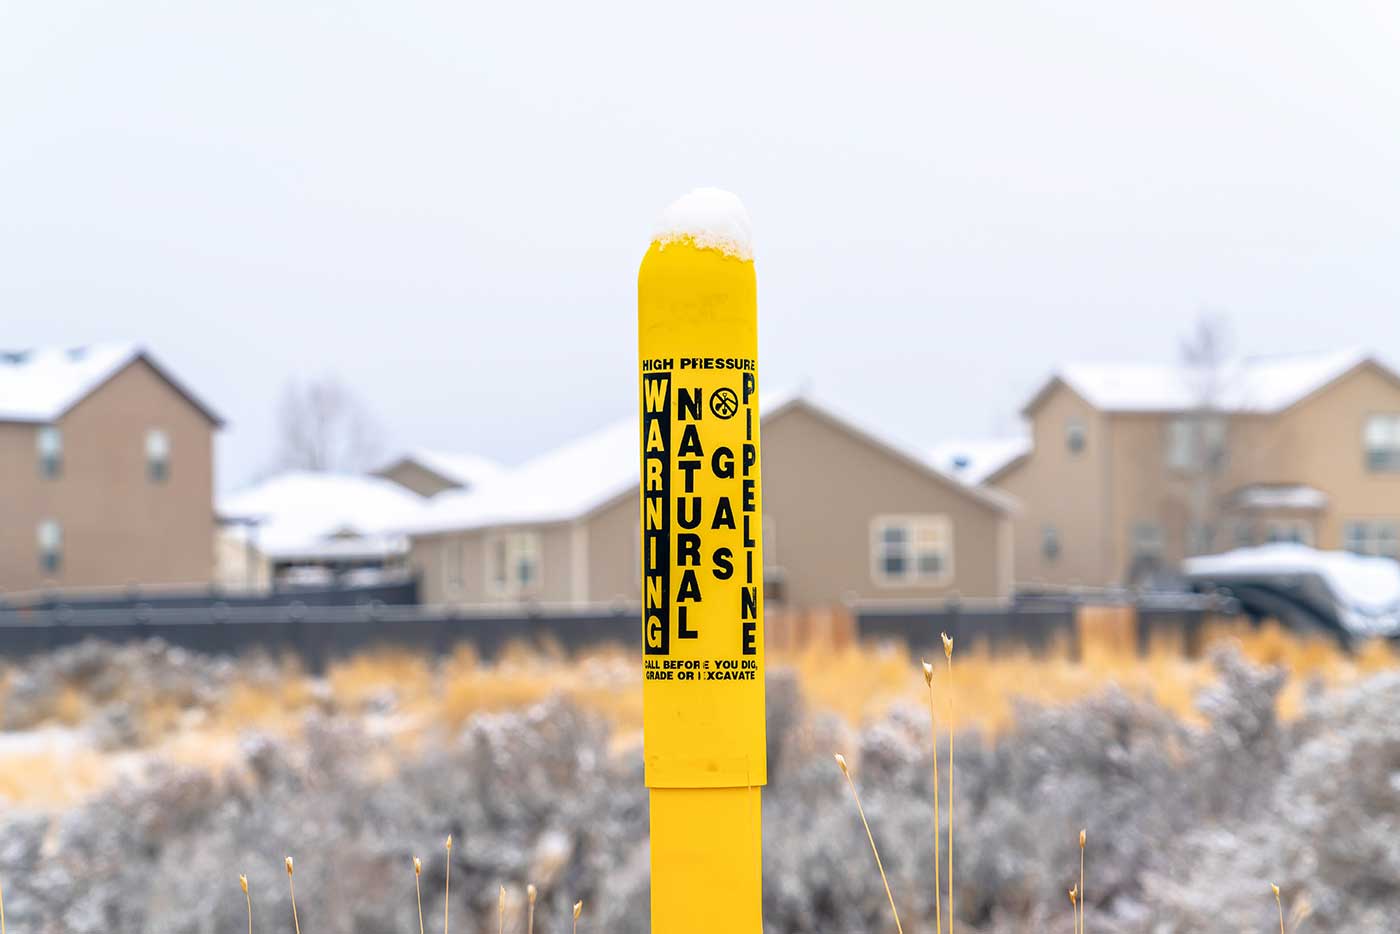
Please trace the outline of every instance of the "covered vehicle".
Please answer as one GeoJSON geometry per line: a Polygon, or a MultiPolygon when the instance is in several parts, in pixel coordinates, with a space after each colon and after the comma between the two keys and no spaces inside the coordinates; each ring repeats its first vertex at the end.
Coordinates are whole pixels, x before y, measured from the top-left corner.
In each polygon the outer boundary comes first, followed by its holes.
{"type": "Polygon", "coordinates": [[[1400,638],[1400,563],[1390,558],[1372,557],[1337,551],[1323,551],[1297,544],[1274,544],[1188,559],[1182,567],[1186,577],[1196,589],[1224,589],[1239,600],[1245,611],[1256,617],[1272,617],[1293,628],[1329,630],[1347,643],[1376,637],[1400,638]]]}

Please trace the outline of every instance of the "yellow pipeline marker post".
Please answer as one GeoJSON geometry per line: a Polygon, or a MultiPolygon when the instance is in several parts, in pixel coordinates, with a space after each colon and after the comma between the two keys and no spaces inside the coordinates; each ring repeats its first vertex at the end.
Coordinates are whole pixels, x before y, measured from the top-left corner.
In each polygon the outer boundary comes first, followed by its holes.
{"type": "Polygon", "coordinates": [[[746,214],[737,197],[702,188],[670,206],[641,265],[638,287],[642,543],[645,779],[651,804],[652,930],[655,934],[757,934],[761,932],[761,786],[766,783],[765,708],[756,301],[756,284],[746,214]]]}

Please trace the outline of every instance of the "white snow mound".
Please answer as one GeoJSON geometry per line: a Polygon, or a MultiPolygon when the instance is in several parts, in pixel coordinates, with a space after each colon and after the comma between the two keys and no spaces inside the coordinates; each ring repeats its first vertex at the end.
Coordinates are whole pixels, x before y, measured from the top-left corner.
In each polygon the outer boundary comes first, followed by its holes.
{"type": "Polygon", "coordinates": [[[747,210],[736,195],[718,188],[698,188],[675,201],[666,209],[656,227],[653,238],[663,249],[672,242],[690,239],[698,248],[715,250],[745,260],[753,259],[751,222],[747,210]]]}

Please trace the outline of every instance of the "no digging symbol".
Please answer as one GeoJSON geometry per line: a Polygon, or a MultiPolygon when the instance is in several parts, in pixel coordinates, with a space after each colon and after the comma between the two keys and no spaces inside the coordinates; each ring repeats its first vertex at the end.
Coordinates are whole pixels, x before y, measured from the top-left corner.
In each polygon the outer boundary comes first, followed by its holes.
{"type": "Polygon", "coordinates": [[[721,388],[711,394],[709,405],[710,411],[718,418],[726,420],[734,416],[739,408],[739,400],[735,391],[728,388],[721,388]]]}

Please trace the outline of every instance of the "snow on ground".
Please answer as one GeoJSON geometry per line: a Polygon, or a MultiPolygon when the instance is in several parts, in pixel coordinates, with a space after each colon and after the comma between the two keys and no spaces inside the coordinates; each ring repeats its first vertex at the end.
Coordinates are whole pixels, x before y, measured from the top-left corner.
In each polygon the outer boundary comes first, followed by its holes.
{"type": "Polygon", "coordinates": [[[82,730],[70,727],[49,725],[33,729],[14,731],[0,730],[0,759],[17,756],[44,755],[68,755],[91,744],[82,730]]]}
{"type": "Polygon", "coordinates": [[[1336,551],[1322,551],[1297,544],[1274,544],[1188,559],[1183,566],[1188,576],[1204,578],[1238,578],[1244,576],[1281,576],[1316,575],[1327,584],[1338,604],[1343,623],[1357,633],[1387,633],[1400,629],[1400,563],[1388,558],[1371,557],[1336,551]]]}
{"type": "Polygon", "coordinates": [[[714,249],[745,260],[753,259],[751,223],[746,208],[736,195],[718,188],[698,188],[680,198],[666,208],[652,237],[662,248],[675,241],[690,239],[700,248],[714,249]]]}

